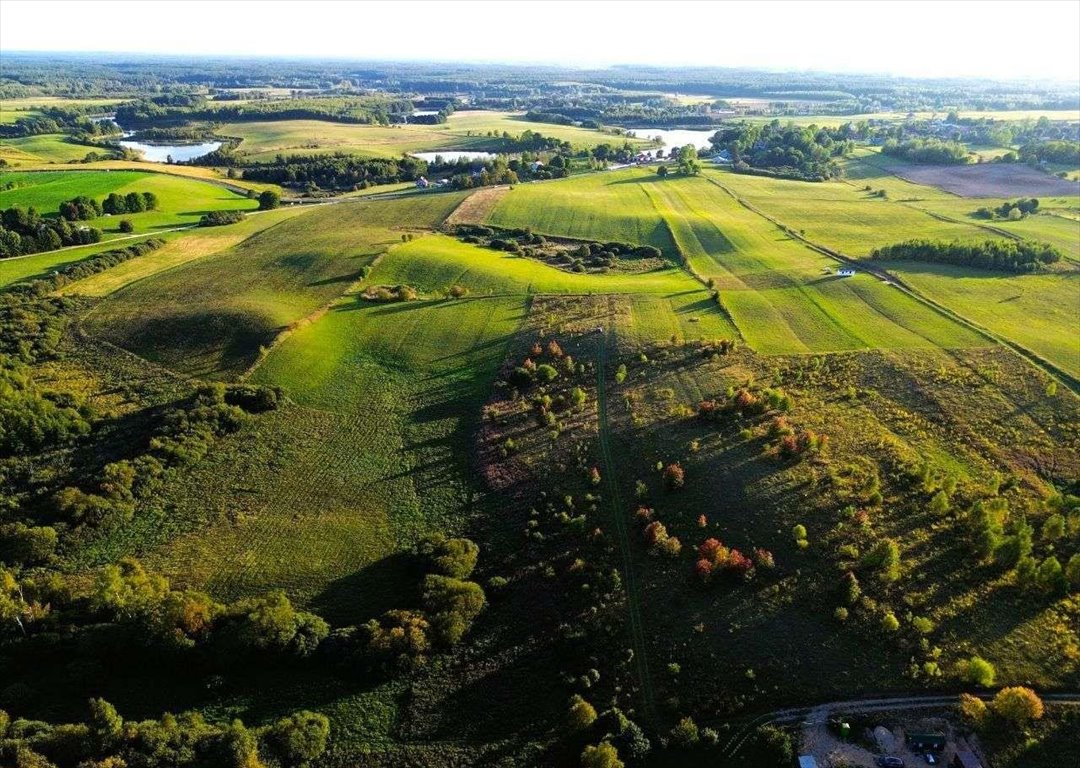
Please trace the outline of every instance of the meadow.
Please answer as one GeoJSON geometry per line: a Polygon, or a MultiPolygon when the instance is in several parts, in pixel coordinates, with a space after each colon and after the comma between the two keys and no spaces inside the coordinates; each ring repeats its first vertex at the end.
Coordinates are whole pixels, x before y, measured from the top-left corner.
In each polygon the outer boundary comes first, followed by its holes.
{"type": "Polygon", "coordinates": [[[5,183],[14,184],[13,188],[0,191],[0,209],[14,206],[33,207],[44,215],[57,215],[59,204],[82,194],[102,201],[109,193],[153,192],[160,203],[154,211],[101,217],[87,220],[82,224],[102,230],[103,241],[124,236],[118,225],[122,219],[130,220],[137,235],[178,227],[195,225],[204,214],[216,210],[254,211],[258,206],[258,202],[219,185],[175,175],[128,170],[104,171],[13,172],[2,175],[5,183]]]}
{"type": "Polygon", "coordinates": [[[432,125],[408,124],[390,126],[346,124],[312,120],[292,120],[234,123],[224,123],[216,130],[219,135],[243,139],[237,150],[251,160],[261,162],[274,159],[278,154],[321,154],[341,152],[374,157],[398,157],[405,153],[444,150],[464,150],[479,151],[498,150],[503,132],[515,136],[527,130],[570,142],[577,148],[591,148],[602,143],[622,144],[624,138],[594,130],[525,121],[516,113],[480,111],[463,111],[452,114],[445,123],[432,125]]]}
{"type": "Polygon", "coordinates": [[[89,153],[104,154],[100,148],[71,141],[65,134],[41,134],[31,136],[0,139],[0,158],[12,166],[65,164],[83,161],[89,153]]]}

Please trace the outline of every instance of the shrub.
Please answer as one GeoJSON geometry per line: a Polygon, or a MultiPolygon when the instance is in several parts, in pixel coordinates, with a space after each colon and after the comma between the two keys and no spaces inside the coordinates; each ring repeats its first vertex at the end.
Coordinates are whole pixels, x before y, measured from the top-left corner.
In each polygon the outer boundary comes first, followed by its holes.
{"type": "Polygon", "coordinates": [[[968,659],[961,661],[958,665],[958,672],[963,680],[987,688],[993,686],[996,675],[995,669],[991,663],[978,656],[973,656],[968,659]]]}
{"type": "Polygon", "coordinates": [[[467,538],[447,538],[441,534],[435,534],[422,540],[417,544],[415,551],[425,562],[426,568],[435,573],[458,579],[464,579],[471,575],[478,561],[479,547],[467,538]]]}
{"type": "Polygon", "coordinates": [[[698,726],[692,718],[688,716],[682,718],[672,729],[670,734],[672,743],[677,747],[688,748],[692,747],[698,744],[700,738],[698,726]]]}
{"type": "Polygon", "coordinates": [[[438,574],[431,574],[425,577],[423,585],[423,600],[425,608],[431,615],[431,623],[439,639],[448,646],[456,645],[468,630],[475,619],[486,606],[486,596],[481,586],[477,583],[438,574]]]}
{"type": "Polygon", "coordinates": [[[959,709],[962,716],[965,720],[977,728],[981,726],[985,721],[988,712],[988,708],[983,700],[970,694],[962,693],[959,698],[959,709]]]}
{"type": "Polygon", "coordinates": [[[842,606],[835,608],[834,614],[834,618],[842,622],[846,621],[849,615],[848,609],[842,606]]]}
{"type": "Polygon", "coordinates": [[[273,190],[265,190],[260,194],[258,199],[259,203],[259,210],[270,210],[278,208],[280,205],[281,198],[279,193],[273,190]]]}
{"type": "Polygon", "coordinates": [[[199,224],[200,227],[206,227],[227,225],[239,222],[245,218],[245,214],[240,211],[212,211],[200,217],[199,224]]]}
{"type": "Polygon", "coordinates": [[[592,725],[597,720],[597,714],[595,709],[591,704],[578,694],[574,694],[570,700],[568,715],[568,725],[571,731],[581,731],[592,725]]]}
{"type": "Polygon", "coordinates": [[[618,750],[609,742],[605,741],[595,746],[586,746],[581,756],[581,768],[624,768],[624,763],[619,759],[618,750]]]}
{"type": "Polygon", "coordinates": [[[558,376],[558,371],[553,366],[546,364],[542,364],[536,367],[536,378],[543,383],[549,383],[555,380],[558,376]]]}
{"type": "Polygon", "coordinates": [[[307,711],[300,711],[280,720],[271,726],[266,736],[267,743],[286,766],[304,765],[320,756],[325,751],[330,732],[330,726],[328,718],[321,714],[307,711]]]}
{"type": "Polygon", "coordinates": [[[896,581],[900,575],[900,558],[899,547],[894,539],[882,539],[868,552],[864,556],[861,561],[862,566],[876,569],[879,573],[879,577],[882,581],[889,582],[896,581]]]}
{"type": "Polygon", "coordinates": [[[886,612],[882,619],[882,627],[885,631],[890,633],[895,632],[899,629],[900,623],[895,614],[891,612],[886,612]]]}
{"type": "Polygon", "coordinates": [[[134,226],[132,222],[128,219],[124,219],[119,222],[118,228],[120,232],[127,234],[134,233],[134,226]]]}
{"type": "Polygon", "coordinates": [[[1044,705],[1040,698],[1029,688],[1017,686],[1003,688],[995,696],[991,705],[994,712],[1006,722],[1015,728],[1021,728],[1031,721],[1042,718],[1044,711],[1044,705]]]}
{"type": "Polygon", "coordinates": [[[667,465],[663,470],[662,477],[666,488],[673,491],[683,488],[685,484],[685,471],[678,462],[667,465]]]}

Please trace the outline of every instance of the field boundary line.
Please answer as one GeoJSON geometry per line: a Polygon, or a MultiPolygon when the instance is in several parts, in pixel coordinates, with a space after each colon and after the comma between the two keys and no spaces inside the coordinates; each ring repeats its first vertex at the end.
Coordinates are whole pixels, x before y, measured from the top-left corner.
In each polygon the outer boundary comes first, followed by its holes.
{"type": "Polygon", "coordinates": [[[634,572],[631,545],[618,488],[618,482],[610,446],[610,429],[608,421],[605,367],[608,343],[615,343],[615,331],[612,327],[607,334],[602,335],[598,344],[597,373],[598,439],[604,469],[603,474],[607,486],[609,503],[613,516],[623,563],[631,635],[638,674],[641,684],[646,721],[655,723],[655,709],[654,694],[648,667],[647,649],[640,611],[640,597],[634,572]]]}
{"type": "Polygon", "coordinates": [[[706,176],[707,181],[722,189],[741,205],[779,227],[784,232],[813,250],[847,265],[855,266],[875,276],[889,281],[914,299],[944,316],[963,325],[990,341],[1007,348],[1047,374],[1063,383],[1075,393],[1080,393],[1080,379],[1033,351],[1016,342],[1004,337],[959,313],[926,296],[883,267],[875,266],[868,261],[854,258],[810,240],[777,219],[752,205],[716,179],[706,176]]]}

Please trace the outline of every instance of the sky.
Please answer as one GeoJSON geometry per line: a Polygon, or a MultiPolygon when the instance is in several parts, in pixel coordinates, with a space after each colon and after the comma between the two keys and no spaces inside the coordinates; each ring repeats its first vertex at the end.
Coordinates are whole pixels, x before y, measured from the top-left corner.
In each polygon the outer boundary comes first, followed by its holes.
{"type": "Polygon", "coordinates": [[[547,63],[586,67],[615,64],[702,65],[790,71],[867,72],[916,77],[964,77],[1080,81],[1080,0],[864,1],[691,2],[551,0],[395,0],[391,2],[262,0],[147,0],[138,3],[113,0],[0,0],[0,51],[100,51],[134,53],[347,58],[361,60],[400,60],[547,63]]]}

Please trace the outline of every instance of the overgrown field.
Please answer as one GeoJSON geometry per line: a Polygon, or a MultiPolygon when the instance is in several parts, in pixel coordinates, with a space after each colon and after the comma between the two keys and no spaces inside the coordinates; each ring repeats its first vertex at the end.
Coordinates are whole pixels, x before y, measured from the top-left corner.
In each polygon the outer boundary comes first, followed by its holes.
{"type": "Polygon", "coordinates": [[[330,303],[361,277],[362,271],[409,227],[429,227],[440,223],[462,197],[448,194],[373,203],[360,202],[321,207],[262,231],[225,251],[152,275],[112,294],[86,319],[87,327],[110,341],[150,359],[187,374],[216,378],[234,378],[251,365],[280,332],[330,303]]]}

